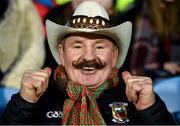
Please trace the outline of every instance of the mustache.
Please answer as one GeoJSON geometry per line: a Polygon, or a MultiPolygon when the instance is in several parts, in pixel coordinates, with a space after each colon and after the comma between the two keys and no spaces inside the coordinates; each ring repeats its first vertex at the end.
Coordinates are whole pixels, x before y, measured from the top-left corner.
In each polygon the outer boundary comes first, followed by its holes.
{"type": "Polygon", "coordinates": [[[106,63],[103,64],[99,58],[96,59],[98,60],[91,60],[89,61],[85,59],[80,60],[82,59],[80,57],[77,61],[73,61],[72,64],[76,69],[82,69],[84,67],[91,67],[97,69],[101,69],[105,67],[106,65],[106,63]]]}

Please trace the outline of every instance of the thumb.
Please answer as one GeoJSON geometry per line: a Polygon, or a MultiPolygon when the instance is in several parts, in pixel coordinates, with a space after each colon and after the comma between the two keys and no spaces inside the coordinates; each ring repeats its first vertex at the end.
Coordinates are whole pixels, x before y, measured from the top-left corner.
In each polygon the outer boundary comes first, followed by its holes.
{"type": "Polygon", "coordinates": [[[127,82],[127,79],[131,76],[130,72],[126,71],[125,71],[123,72],[122,73],[122,77],[125,82],[127,82]]]}
{"type": "Polygon", "coordinates": [[[43,70],[47,72],[50,77],[52,70],[50,67],[49,67],[45,67],[43,70]]]}

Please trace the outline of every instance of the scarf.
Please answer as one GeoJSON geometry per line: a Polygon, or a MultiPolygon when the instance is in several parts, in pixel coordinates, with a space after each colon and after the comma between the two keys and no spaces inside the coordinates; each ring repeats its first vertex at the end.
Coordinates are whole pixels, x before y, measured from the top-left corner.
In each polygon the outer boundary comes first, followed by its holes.
{"type": "Polygon", "coordinates": [[[89,88],[80,84],[67,79],[67,76],[64,67],[61,65],[57,67],[55,71],[54,78],[56,81],[58,85],[64,85],[66,89],[66,91],[69,97],[64,102],[63,113],[64,113],[62,121],[62,124],[67,125],[105,125],[105,122],[99,110],[96,100],[103,92],[104,90],[109,89],[116,86],[118,84],[119,80],[117,76],[118,74],[118,69],[116,68],[114,68],[110,76],[107,81],[106,80],[103,84],[96,88],[89,88]]]}

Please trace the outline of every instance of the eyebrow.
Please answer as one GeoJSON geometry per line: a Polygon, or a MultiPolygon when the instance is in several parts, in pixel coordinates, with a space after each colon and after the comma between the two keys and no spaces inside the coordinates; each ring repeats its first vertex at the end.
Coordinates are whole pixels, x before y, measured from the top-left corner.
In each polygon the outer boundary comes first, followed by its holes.
{"type": "Polygon", "coordinates": [[[72,42],[76,44],[77,43],[81,44],[83,41],[79,40],[74,40],[76,41],[72,42]]]}
{"type": "MultiPolygon", "coordinates": [[[[107,43],[108,40],[104,39],[97,39],[95,44],[106,43],[107,43]]],[[[78,40],[74,40],[73,44],[82,44],[83,42],[83,40],[76,39],[78,40]]],[[[111,42],[110,40],[109,42],[111,42]]]]}
{"type": "MultiPolygon", "coordinates": [[[[105,39],[99,39],[95,42],[98,43],[106,43],[108,41],[105,39]]],[[[111,42],[110,40],[109,42],[111,42]]]]}

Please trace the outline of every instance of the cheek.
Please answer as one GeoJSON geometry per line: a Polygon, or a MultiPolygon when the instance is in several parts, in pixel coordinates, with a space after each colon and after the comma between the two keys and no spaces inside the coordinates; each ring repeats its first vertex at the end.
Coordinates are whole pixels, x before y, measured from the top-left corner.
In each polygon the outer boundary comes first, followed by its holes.
{"type": "Polygon", "coordinates": [[[106,63],[107,65],[111,65],[114,63],[111,61],[114,61],[114,55],[111,51],[107,51],[109,52],[98,54],[97,56],[100,58],[101,62],[106,63]]]}
{"type": "Polygon", "coordinates": [[[64,52],[64,61],[65,65],[72,65],[72,62],[76,60],[80,57],[80,55],[71,50],[67,50],[65,54],[64,52]]]}

